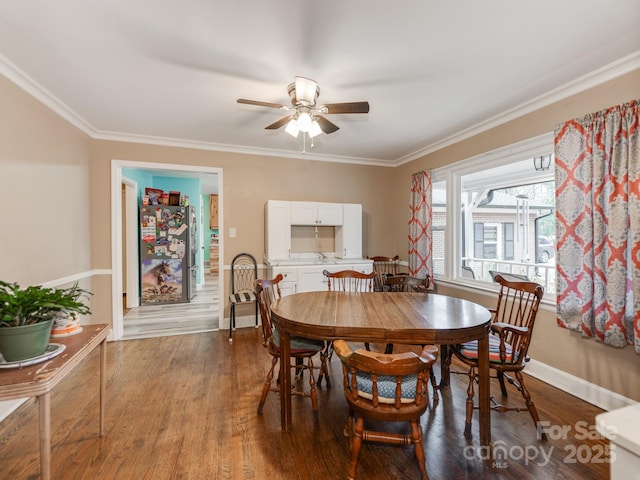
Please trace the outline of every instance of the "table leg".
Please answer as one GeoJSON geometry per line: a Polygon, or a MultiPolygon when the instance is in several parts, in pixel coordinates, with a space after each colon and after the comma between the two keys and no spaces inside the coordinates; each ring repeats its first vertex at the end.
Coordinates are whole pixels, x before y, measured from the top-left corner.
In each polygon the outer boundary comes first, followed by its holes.
{"type": "Polygon", "coordinates": [[[107,352],[106,345],[106,339],[101,342],[100,347],[100,404],[99,427],[99,435],[102,437],[105,433],[105,419],[104,421],[105,413],[105,404],[106,376],[106,356],[107,352]]]}
{"type": "Polygon", "coordinates": [[[291,372],[289,366],[291,361],[290,358],[290,336],[288,332],[280,330],[280,389],[281,411],[281,427],[283,431],[291,431],[291,420],[292,416],[291,407],[291,372]]]}
{"type": "Polygon", "coordinates": [[[41,480],[50,480],[50,458],[51,454],[50,439],[51,430],[50,429],[50,393],[45,393],[45,394],[38,396],[39,418],[40,448],[40,460],[41,480]]]}
{"type": "Polygon", "coordinates": [[[480,444],[487,446],[491,444],[490,389],[489,348],[489,343],[488,332],[478,341],[478,362],[479,416],[479,426],[480,444]]]}

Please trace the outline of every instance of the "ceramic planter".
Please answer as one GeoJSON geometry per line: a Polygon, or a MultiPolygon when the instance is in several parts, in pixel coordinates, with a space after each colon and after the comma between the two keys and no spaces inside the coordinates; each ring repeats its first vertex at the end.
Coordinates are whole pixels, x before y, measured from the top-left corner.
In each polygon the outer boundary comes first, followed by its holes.
{"type": "Polygon", "coordinates": [[[0,352],[6,362],[11,362],[29,359],[43,354],[48,346],[50,338],[53,320],[22,326],[0,328],[0,352]]]}

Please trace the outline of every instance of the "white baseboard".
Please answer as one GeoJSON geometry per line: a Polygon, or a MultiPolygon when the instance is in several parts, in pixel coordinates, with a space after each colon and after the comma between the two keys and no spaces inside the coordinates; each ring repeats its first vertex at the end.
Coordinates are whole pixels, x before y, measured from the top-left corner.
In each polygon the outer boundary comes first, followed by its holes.
{"type": "MultiPolygon", "coordinates": [[[[236,329],[240,328],[255,327],[255,315],[247,315],[243,316],[236,316],[236,329]]],[[[229,330],[230,317],[225,317],[221,323],[220,321],[219,330],[229,330]]],[[[260,315],[258,315],[258,325],[261,325],[260,315]]]]}
{"type": "Polygon", "coordinates": [[[638,403],[638,402],[606,389],[563,371],[540,362],[531,359],[524,371],[529,375],[605,410],[610,411],[630,405],[638,403]]]}

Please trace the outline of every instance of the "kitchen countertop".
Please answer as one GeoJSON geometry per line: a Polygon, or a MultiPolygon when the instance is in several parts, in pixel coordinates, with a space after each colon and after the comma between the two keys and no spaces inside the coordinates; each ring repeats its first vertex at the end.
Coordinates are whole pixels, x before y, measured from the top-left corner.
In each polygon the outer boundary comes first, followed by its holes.
{"type": "Polygon", "coordinates": [[[328,256],[324,258],[319,258],[318,256],[310,257],[312,256],[305,257],[301,257],[286,259],[273,259],[265,260],[265,264],[272,267],[279,266],[305,266],[328,265],[337,265],[344,264],[342,265],[365,264],[372,263],[372,260],[364,258],[341,258],[328,256]]]}

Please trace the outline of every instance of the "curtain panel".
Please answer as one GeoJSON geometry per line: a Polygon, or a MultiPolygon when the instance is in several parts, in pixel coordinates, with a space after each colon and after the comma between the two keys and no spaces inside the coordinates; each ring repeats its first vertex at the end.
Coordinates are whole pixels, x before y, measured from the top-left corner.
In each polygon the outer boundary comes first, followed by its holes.
{"type": "Polygon", "coordinates": [[[640,99],[566,122],[556,127],[554,143],[556,192],[557,276],[557,325],[598,339],[608,345],[619,347],[634,345],[636,353],[640,351],[640,99]]]}
{"type": "Polygon", "coordinates": [[[432,185],[430,172],[422,171],[413,174],[410,194],[408,246],[408,265],[409,275],[422,278],[429,274],[433,281],[432,268],[432,185]]]}

